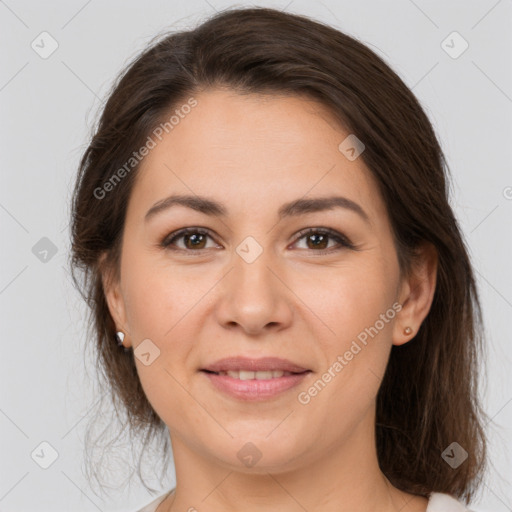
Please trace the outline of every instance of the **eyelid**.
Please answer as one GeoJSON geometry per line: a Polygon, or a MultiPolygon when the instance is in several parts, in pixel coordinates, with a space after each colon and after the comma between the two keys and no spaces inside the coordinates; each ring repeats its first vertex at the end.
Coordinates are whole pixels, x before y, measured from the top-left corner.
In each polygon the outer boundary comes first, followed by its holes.
{"type": "MultiPolygon", "coordinates": [[[[356,247],[345,235],[331,228],[318,226],[304,229],[295,234],[292,246],[309,234],[314,234],[327,235],[338,243],[339,247],[320,250],[308,250],[319,255],[335,252],[344,249],[355,249],[356,247]]],[[[211,238],[216,243],[215,238],[210,230],[206,228],[196,227],[187,227],[175,231],[164,237],[160,244],[164,249],[180,251],[191,253],[200,253],[207,248],[192,250],[172,247],[174,241],[188,234],[200,234],[211,238]]]]}
{"type": "MultiPolygon", "coordinates": [[[[344,248],[355,249],[355,245],[343,234],[331,228],[318,226],[319,227],[306,228],[302,230],[297,233],[296,238],[294,244],[306,236],[310,234],[315,234],[328,235],[332,239],[336,241],[344,248]]],[[[339,249],[335,248],[329,248],[331,249],[317,250],[310,251],[319,254],[324,254],[328,253],[333,252],[339,249]]]]}
{"type": "Polygon", "coordinates": [[[172,243],[176,240],[181,238],[185,235],[190,234],[199,234],[204,235],[209,237],[215,241],[210,230],[205,228],[195,227],[187,227],[175,231],[165,236],[159,245],[165,249],[180,251],[184,251],[190,253],[195,252],[199,253],[202,251],[207,250],[205,249],[191,250],[172,247],[172,243]]]}

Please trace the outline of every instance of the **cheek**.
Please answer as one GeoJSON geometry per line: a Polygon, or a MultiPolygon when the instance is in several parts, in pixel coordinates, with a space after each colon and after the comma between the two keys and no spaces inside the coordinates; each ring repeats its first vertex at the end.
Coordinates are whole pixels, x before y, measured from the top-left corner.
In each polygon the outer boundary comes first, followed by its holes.
{"type": "Polygon", "coordinates": [[[323,275],[317,270],[314,279],[303,279],[300,295],[309,298],[307,305],[320,320],[314,321],[318,347],[323,366],[319,371],[319,380],[313,389],[305,390],[304,402],[310,398],[317,403],[316,407],[339,410],[340,415],[345,407],[358,408],[365,408],[373,399],[376,394],[386,367],[392,342],[392,330],[396,315],[400,307],[395,301],[395,280],[397,276],[396,270],[369,258],[362,264],[362,258],[355,264],[339,268],[326,269],[323,275]]]}
{"type": "Polygon", "coordinates": [[[391,347],[391,332],[396,312],[392,302],[383,299],[382,288],[369,293],[367,289],[354,281],[354,288],[335,287],[330,292],[331,301],[324,298],[319,309],[322,318],[335,334],[322,327],[322,335],[318,332],[318,353],[323,363],[314,381],[310,382],[308,387],[300,388],[297,400],[303,413],[310,417],[315,417],[318,423],[322,424],[326,438],[338,436],[340,432],[350,432],[369,411],[373,407],[387,364],[391,347]]]}
{"type": "Polygon", "coordinates": [[[195,322],[191,322],[195,311],[192,307],[199,299],[206,284],[186,283],[183,275],[176,271],[170,272],[168,268],[160,268],[154,260],[138,258],[126,259],[123,278],[127,319],[132,339],[135,363],[142,388],[153,408],[166,424],[186,430],[192,423],[197,422],[201,412],[190,406],[190,397],[180,384],[185,382],[185,371],[189,354],[193,347],[192,340],[196,339],[193,332],[195,322]],[[155,345],[147,344],[151,364],[146,364],[139,357],[147,349],[137,351],[137,346],[147,339],[151,340],[155,345]],[[182,412],[177,416],[174,412],[178,410],[182,412]]]}
{"type": "Polygon", "coordinates": [[[147,338],[169,342],[172,336],[172,331],[186,329],[187,321],[193,314],[193,308],[207,292],[211,286],[201,278],[197,276],[191,277],[194,273],[184,271],[177,266],[172,266],[164,262],[148,257],[138,257],[125,262],[124,288],[127,319],[135,340],[147,338]]]}
{"type": "MultiPolygon", "coordinates": [[[[313,321],[320,339],[328,340],[327,345],[338,351],[366,329],[372,326],[391,308],[395,298],[395,273],[368,258],[364,262],[362,257],[359,261],[336,267],[316,267],[298,274],[290,284],[290,288],[297,291],[297,295],[302,299],[307,309],[311,312],[313,321]]],[[[379,331],[390,331],[390,323],[386,322],[384,326],[379,325],[379,331]]]]}

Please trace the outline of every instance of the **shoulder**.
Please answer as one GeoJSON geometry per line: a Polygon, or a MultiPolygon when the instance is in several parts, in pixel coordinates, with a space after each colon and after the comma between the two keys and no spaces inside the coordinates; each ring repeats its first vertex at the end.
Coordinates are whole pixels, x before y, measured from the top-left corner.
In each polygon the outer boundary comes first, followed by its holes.
{"type": "Polygon", "coordinates": [[[426,512],[471,512],[464,504],[449,494],[433,492],[430,496],[426,512]]]}
{"type": "Polygon", "coordinates": [[[142,508],[136,511],[137,512],[155,512],[159,504],[166,498],[169,493],[169,491],[164,494],[160,496],[142,508]]]}

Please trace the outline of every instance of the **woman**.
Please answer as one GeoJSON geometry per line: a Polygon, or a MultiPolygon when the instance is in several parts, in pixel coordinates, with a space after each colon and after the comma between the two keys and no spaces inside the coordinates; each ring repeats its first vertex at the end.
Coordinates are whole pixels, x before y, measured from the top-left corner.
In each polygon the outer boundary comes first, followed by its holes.
{"type": "Polygon", "coordinates": [[[132,430],[147,436],[168,431],[176,472],[176,488],[151,502],[143,511],[361,511],[443,512],[463,510],[474,494],[485,467],[485,438],[477,388],[477,361],[482,339],[481,317],[474,275],[457,222],[449,205],[446,162],[430,122],[412,92],[378,56],[357,40],[311,19],[264,8],[223,11],[191,31],[169,35],[151,46],[128,67],[108,99],[96,132],[83,157],[73,199],[73,267],[85,271],[77,280],[90,304],[99,359],[115,399],[125,408],[132,430]]]}

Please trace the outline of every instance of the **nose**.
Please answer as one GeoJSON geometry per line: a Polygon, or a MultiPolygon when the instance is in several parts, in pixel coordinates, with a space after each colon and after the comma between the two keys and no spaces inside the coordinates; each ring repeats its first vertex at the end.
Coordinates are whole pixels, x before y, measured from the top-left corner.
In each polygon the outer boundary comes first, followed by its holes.
{"type": "Polygon", "coordinates": [[[218,302],[215,309],[217,320],[223,327],[230,329],[240,328],[245,334],[253,336],[261,335],[270,330],[277,331],[289,327],[293,317],[292,292],[286,283],[285,272],[271,255],[271,251],[264,250],[255,261],[248,262],[234,251],[231,270],[220,283],[218,302]]]}

